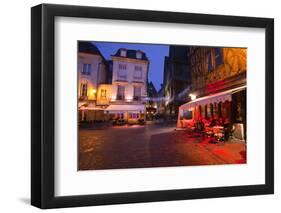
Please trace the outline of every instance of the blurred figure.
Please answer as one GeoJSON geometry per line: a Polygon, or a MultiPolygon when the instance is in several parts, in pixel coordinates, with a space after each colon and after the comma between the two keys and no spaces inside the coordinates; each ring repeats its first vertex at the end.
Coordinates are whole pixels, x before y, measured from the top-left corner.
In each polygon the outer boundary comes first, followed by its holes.
{"type": "Polygon", "coordinates": [[[221,116],[218,121],[218,125],[220,126],[224,126],[224,120],[221,116]]]}
{"type": "Polygon", "coordinates": [[[216,125],[216,120],[214,116],[213,115],[210,119],[210,126],[212,127],[216,125]]]}
{"type": "Polygon", "coordinates": [[[225,136],[225,140],[226,142],[229,138],[231,134],[232,130],[232,125],[229,118],[226,118],[223,126],[224,126],[225,136]]]}

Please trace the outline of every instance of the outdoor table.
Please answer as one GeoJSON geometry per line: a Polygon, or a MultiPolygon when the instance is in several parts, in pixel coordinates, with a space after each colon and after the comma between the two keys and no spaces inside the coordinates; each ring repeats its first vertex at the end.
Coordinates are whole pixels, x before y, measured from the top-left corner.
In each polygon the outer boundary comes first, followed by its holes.
{"type": "Polygon", "coordinates": [[[206,126],[205,128],[205,132],[208,137],[212,137],[214,134],[213,128],[211,127],[206,126]]]}
{"type": "Polygon", "coordinates": [[[219,139],[217,140],[222,140],[222,139],[224,136],[224,127],[222,126],[215,126],[213,128],[214,132],[214,136],[217,138],[219,139]]]}
{"type": "Polygon", "coordinates": [[[220,132],[224,130],[224,127],[222,126],[215,126],[213,127],[212,127],[215,132],[220,132]]]}

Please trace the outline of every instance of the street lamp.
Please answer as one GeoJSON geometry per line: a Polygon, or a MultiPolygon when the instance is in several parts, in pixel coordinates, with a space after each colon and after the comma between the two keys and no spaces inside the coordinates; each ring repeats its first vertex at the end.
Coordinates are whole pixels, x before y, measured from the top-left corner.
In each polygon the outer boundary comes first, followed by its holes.
{"type": "Polygon", "coordinates": [[[127,96],[126,99],[128,102],[131,102],[133,98],[131,96],[127,96]]]}
{"type": "Polygon", "coordinates": [[[116,96],[112,95],[111,97],[111,101],[114,101],[112,102],[116,101],[116,96]]]}
{"type": "Polygon", "coordinates": [[[92,93],[93,93],[94,100],[96,100],[96,89],[92,89],[92,93]]]}
{"type": "Polygon", "coordinates": [[[196,95],[192,94],[189,94],[190,97],[192,101],[196,99],[196,95]]]}

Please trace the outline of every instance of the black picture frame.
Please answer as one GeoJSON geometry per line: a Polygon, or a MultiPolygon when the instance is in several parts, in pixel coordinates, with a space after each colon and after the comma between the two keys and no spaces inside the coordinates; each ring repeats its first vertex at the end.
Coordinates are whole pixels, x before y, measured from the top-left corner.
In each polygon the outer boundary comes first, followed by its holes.
{"type": "Polygon", "coordinates": [[[274,20],[269,18],[262,18],[216,15],[171,12],[107,8],[97,7],[73,6],[46,4],[42,4],[31,8],[31,123],[31,204],[43,209],[52,208],[114,204],[148,202],[205,198],[216,198],[220,197],[270,194],[274,193],[274,20]],[[265,148],[265,184],[255,185],[215,187],[211,188],[185,189],[154,191],[102,194],[65,196],[57,197],[54,195],[55,183],[54,157],[55,109],[54,64],[55,56],[54,52],[55,48],[54,43],[54,29],[55,17],[66,17],[95,18],[105,19],[154,22],[228,26],[259,28],[264,28],[266,33],[265,63],[265,87],[266,101],[265,148]]]}

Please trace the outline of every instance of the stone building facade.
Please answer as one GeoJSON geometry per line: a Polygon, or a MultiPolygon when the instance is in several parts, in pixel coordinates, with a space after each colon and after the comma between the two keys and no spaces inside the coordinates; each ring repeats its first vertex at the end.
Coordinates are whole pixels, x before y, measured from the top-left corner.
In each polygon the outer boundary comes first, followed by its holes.
{"type": "Polygon", "coordinates": [[[191,73],[190,69],[189,62],[186,57],[187,57],[188,47],[182,46],[171,45],[169,51],[169,56],[165,57],[164,66],[164,90],[166,102],[165,105],[165,114],[170,117],[177,117],[178,107],[185,102],[179,97],[180,93],[188,87],[191,83],[191,73]]]}
{"type": "Polygon", "coordinates": [[[147,84],[149,65],[149,61],[145,53],[139,50],[133,50],[121,48],[112,56],[112,75],[111,94],[109,106],[106,108],[106,112],[110,114],[113,119],[118,118],[124,119],[128,121],[131,120],[145,119],[145,115],[146,111],[145,108],[147,93],[147,84]]]}
{"type": "Polygon", "coordinates": [[[192,75],[191,96],[192,100],[180,107],[179,120],[191,120],[195,121],[202,119],[207,119],[220,118],[236,126],[236,129],[240,129],[239,138],[244,140],[246,137],[246,88],[247,58],[247,48],[234,48],[212,47],[190,47],[188,52],[187,59],[190,60],[192,75]]]}
{"type": "Polygon", "coordinates": [[[80,121],[95,120],[99,113],[95,112],[97,98],[98,88],[101,83],[106,83],[107,79],[107,65],[106,61],[96,46],[89,42],[80,41],[78,44],[78,65],[77,70],[78,68],[78,96],[79,118],[80,121]]]}
{"type": "Polygon", "coordinates": [[[158,93],[152,81],[150,81],[147,85],[147,94],[146,111],[146,116],[148,120],[154,120],[157,112],[158,94],[158,93]]]}
{"type": "Polygon", "coordinates": [[[196,95],[197,97],[201,97],[209,94],[222,91],[243,85],[246,85],[246,77],[247,63],[246,65],[247,49],[245,48],[224,48],[192,47],[189,49],[188,56],[191,64],[192,76],[192,93],[196,95]]]}
{"type": "Polygon", "coordinates": [[[86,42],[79,42],[78,65],[78,78],[79,116],[79,121],[95,122],[120,119],[130,122],[135,122],[141,119],[145,120],[147,89],[147,78],[149,65],[149,61],[145,53],[139,50],[130,50],[122,48],[117,50],[115,54],[111,56],[111,60],[107,61],[105,60],[99,51],[92,43],[86,42]]]}

